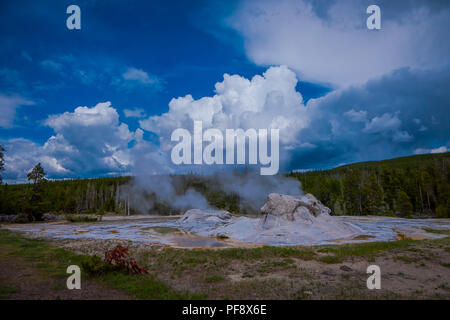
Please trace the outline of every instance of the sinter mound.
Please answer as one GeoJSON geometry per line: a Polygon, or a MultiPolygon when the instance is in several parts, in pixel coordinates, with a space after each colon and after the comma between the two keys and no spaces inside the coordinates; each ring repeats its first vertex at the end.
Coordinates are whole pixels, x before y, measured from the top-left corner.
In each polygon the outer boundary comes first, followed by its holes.
{"type": "Polygon", "coordinates": [[[262,217],[258,219],[245,217],[232,217],[230,213],[222,210],[202,210],[196,209],[188,210],[179,220],[180,227],[200,235],[227,237],[231,239],[249,242],[284,245],[304,244],[330,241],[331,240],[352,237],[359,234],[361,230],[354,226],[329,215],[330,209],[325,206],[310,193],[297,198],[292,196],[273,193],[268,196],[266,204],[261,209],[262,217]]]}

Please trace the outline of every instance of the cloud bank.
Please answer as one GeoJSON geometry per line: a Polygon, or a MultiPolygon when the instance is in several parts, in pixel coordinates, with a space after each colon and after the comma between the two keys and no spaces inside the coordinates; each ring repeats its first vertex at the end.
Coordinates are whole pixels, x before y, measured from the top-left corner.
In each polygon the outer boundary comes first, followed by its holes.
{"type": "Polygon", "coordinates": [[[310,100],[304,105],[301,93],[296,90],[297,80],[296,73],[285,66],[270,67],[266,72],[250,79],[237,75],[225,74],[221,82],[216,83],[214,95],[195,99],[190,95],[170,100],[168,112],[140,120],[140,128],[131,131],[126,123],[120,121],[119,114],[110,102],[99,103],[93,107],[81,106],[70,112],[49,116],[44,123],[55,132],[42,146],[25,139],[14,139],[2,141],[7,150],[5,180],[20,180],[37,161],[41,161],[51,177],[70,177],[127,174],[131,173],[148,175],[191,171],[209,173],[224,169],[216,166],[193,166],[185,168],[173,165],[170,159],[170,152],[173,144],[170,140],[171,132],[177,128],[192,130],[193,120],[203,120],[204,128],[213,127],[220,130],[241,128],[246,129],[280,128],[280,147],[281,171],[297,169],[322,168],[348,162],[380,159],[417,153],[446,151],[450,145],[448,134],[450,121],[447,109],[450,93],[447,89],[450,83],[450,73],[448,68],[440,71],[425,71],[403,68],[360,85],[334,91],[323,97],[310,100]],[[157,142],[144,140],[145,132],[156,134],[157,142]]]}
{"type": "Polygon", "coordinates": [[[438,1],[341,0],[337,1],[290,0],[272,1],[268,0],[256,1],[248,0],[241,3],[235,13],[227,19],[227,25],[242,34],[246,53],[250,60],[259,65],[286,65],[294,70],[303,80],[330,84],[335,87],[343,87],[353,84],[361,84],[372,78],[384,75],[394,70],[404,67],[427,69],[436,69],[450,62],[450,44],[447,40],[447,32],[450,28],[450,6],[448,2],[438,1]],[[369,30],[366,26],[366,20],[369,16],[365,11],[370,4],[378,4],[381,9],[381,30],[369,30]]]}

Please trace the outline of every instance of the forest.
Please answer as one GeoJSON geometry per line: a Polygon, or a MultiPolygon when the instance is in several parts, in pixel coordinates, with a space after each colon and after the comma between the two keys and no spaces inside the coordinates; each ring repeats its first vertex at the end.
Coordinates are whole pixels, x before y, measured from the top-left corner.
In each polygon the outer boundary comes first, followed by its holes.
{"type": "MultiPolygon", "coordinates": [[[[300,180],[304,193],[311,193],[332,210],[332,215],[384,215],[404,217],[449,217],[450,200],[449,195],[450,188],[448,166],[450,158],[450,153],[411,156],[381,161],[365,162],[347,165],[328,170],[322,170],[303,172],[291,172],[285,175],[300,180]]],[[[46,179],[44,169],[38,163],[27,175],[30,184],[0,184],[0,214],[18,214],[23,213],[33,216],[36,221],[46,212],[57,214],[88,213],[101,214],[105,213],[132,214],[136,213],[169,215],[180,213],[180,209],[173,208],[170,203],[159,202],[152,193],[139,195],[153,203],[152,209],[145,212],[139,211],[133,202],[133,177],[121,177],[57,180],[46,179]]],[[[184,194],[189,188],[194,189],[203,195],[211,206],[242,214],[258,214],[257,209],[246,206],[237,193],[224,192],[217,183],[218,175],[202,176],[189,174],[171,176],[172,182],[176,187],[177,194],[184,194]]],[[[0,174],[4,164],[3,159],[4,149],[0,147],[0,174]]]]}
{"type": "Polygon", "coordinates": [[[449,195],[450,187],[449,183],[450,177],[448,169],[450,153],[418,155],[381,161],[363,162],[339,167],[329,170],[323,170],[298,173],[292,172],[288,175],[300,179],[304,191],[313,194],[321,201],[332,210],[333,215],[384,215],[408,217],[434,216],[444,218],[449,217],[450,199],[449,195]]]}

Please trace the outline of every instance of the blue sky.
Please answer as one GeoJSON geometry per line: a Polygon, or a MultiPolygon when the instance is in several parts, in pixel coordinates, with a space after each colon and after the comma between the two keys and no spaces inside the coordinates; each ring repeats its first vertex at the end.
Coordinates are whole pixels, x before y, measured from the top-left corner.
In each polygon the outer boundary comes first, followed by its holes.
{"type": "Polygon", "coordinates": [[[167,134],[186,117],[193,119],[195,110],[201,113],[208,97],[218,96],[212,103],[220,103],[221,113],[230,118],[240,118],[240,127],[251,127],[240,109],[252,112],[264,127],[272,125],[278,115],[286,128],[281,150],[283,170],[328,167],[354,161],[380,159],[409,154],[446,151],[449,146],[448,125],[449,46],[446,42],[449,23],[449,6],[435,0],[425,4],[415,1],[402,1],[395,6],[388,1],[378,1],[384,17],[382,31],[370,31],[365,28],[365,2],[345,1],[223,1],[30,1],[19,0],[0,2],[0,142],[7,150],[5,177],[8,182],[21,181],[33,163],[41,160],[52,178],[125,174],[133,173],[140,162],[150,163],[152,169],[172,172],[166,154],[167,134]],[[71,3],[81,7],[81,30],[68,30],[66,9],[71,3]],[[237,106],[227,100],[231,94],[237,94],[244,105],[248,96],[258,103],[249,110],[247,105],[237,106]],[[242,84],[256,75],[261,76],[269,88],[260,89],[257,83],[242,84]],[[281,103],[280,109],[269,98],[274,94],[281,103]],[[180,115],[178,105],[190,105],[180,115]],[[238,76],[224,82],[224,74],[238,76]],[[215,83],[223,83],[222,92],[215,83]],[[95,139],[96,143],[87,143],[86,139],[95,139]]]}
{"type": "MultiPolygon", "coordinates": [[[[130,1],[125,5],[119,1],[79,1],[82,11],[82,30],[70,32],[65,26],[67,15],[64,10],[74,1],[11,1],[2,3],[1,13],[2,63],[2,90],[18,93],[36,101],[36,106],[22,109],[17,118],[29,118],[23,123],[27,128],[0,129],[1,137],[22,136],[43,143],[51,132],[49,128],[31,125],[37,120],[43,120],[50,114],[60,113],[81,105],[91,106],[101,101],[113,101],[118,110],[129,108],[144,108],[147,114],[158,114],[167,111],[170,98],[190,94],[196,97],[211,95],[215,83],[221,79],[224,73],[237,74],[250,78],[254,75],[263,72],[265,68],[254,64],[247,59],[241,45],[242,40],[236,32],[229,32],[226,39],[220,39],[208,30],[208,21],[200,21],[205,2],[199,1],[190,2],[176,1],[130,1]],[[130,84],[130,88],[122,88],[110,84],[130,67],[145,71],[158,82],[153,85],[141,86],[130,84]],[[87,75],[82,79],[76,72],[83,72],[87,75]]],[[[326,87],[306,83],[303,95],[307,97],[319,96],[328,91],[326,87]]],[[[230,1],[229,7],[221,10],[232,10],[233,5],[230,1]]]]}

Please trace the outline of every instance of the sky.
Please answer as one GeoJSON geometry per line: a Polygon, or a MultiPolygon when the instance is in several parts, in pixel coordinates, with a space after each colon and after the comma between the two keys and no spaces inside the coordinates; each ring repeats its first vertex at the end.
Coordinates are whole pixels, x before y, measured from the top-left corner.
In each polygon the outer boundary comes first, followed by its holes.
{"type": "Polygon", "coordinates": [[[170,158],[170,134],[177,128],[192,128],[193,120],[202,120],[205,128],[280,129],[280,171],[328,168],[357,161],[376,160],[415,154],[445,152],[449,150],[450,52],[450,3],[446,1],[352,1],[297,0],[263,1],[119,1],[115,0],[0,1],[0,143],[6,150],[3,178],[6,183],[24,182],[27,172],[39,161],[51,179],[183,172],[187,170],[214,171],[214,166],[198,168],[174,166],[170,158]],[[66,26],[67,6],[77,4],[81,10],[81,30],[69,30],[66,26]],[[381,30],[368,30],[366,7],[375,3],[381,8],[381,30]]]}

